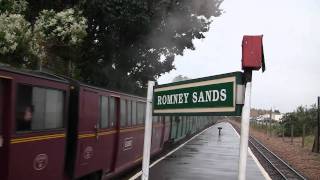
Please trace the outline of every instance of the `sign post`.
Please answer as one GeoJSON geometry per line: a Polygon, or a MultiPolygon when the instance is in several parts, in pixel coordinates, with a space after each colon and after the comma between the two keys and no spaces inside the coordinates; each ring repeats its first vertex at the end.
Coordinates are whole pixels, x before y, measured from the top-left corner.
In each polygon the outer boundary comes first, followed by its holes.
{"type": "Polygon", "coordinates": [[[239,165],[239,169],[238,180],[245,180],[246,178],[246,172],[245,174],[246,169],[247,155],[248,147],[249,127],[250,112],[251,104],[251,95],[252,75],[252,71],[246,71],[245,74],[246,83],[245,94],[244,106],[243,107],[241,121],[241,126],[240,145],[240,152],[239,165]]]}
{"type": "Polygon", "coordinates": [[[142,175],[141,179],[144,180],[148,180],[149,174],[150,155],[151,140],[152,130],[152,106],[153,88],[155,84],[153,81],[149,81],[148,84],[147,100],[146,109],[145,129],[144,134],[144,143],[143,156],[142,171],[142,175]]]}
{"type": "Polygon", "coordinates": [[[252,70],[259,70],[261,67],[264,73],[265,67],[263,48],[262,39],[263,35],[260,36],[244,36],[242,43],[242,68],[244,71],[245,82],[246,86],[245,95],[245,100],[242,112],[241,123],[240,147],[239,150],[240,158],[239,156],[238,176],[238,180],[246,180],[246,167],[248,147],[250,115],[251,105],[251,97],[252,75],[252,70]]]}

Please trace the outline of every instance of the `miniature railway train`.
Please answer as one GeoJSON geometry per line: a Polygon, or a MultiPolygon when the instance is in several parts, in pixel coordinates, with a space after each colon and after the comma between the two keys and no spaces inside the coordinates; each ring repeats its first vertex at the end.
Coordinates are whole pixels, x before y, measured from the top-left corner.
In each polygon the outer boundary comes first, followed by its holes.
{"type": "MultiPolygon", "coordinates": [[[[20,180],[24,179],[39,180],[101,179],[113,176],[141,163],[143,148],[145,109],[146,98],[131,95],[90,86],[76,81],[46,73],[24,71],[1,67],[0,72],[0,180],[20,180]]],[[[188,136],[196,133],[215,122],[213,117],[153,117],[151,154],[153,155],[163,150],[166,144],[177,142],[188,136]]]]}

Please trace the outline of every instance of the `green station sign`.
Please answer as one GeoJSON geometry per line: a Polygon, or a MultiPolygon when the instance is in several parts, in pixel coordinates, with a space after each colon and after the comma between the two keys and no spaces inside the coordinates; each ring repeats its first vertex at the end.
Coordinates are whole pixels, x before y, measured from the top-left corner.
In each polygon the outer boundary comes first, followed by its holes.
{"type": "Polygon", "coordinates": [[[240,116],[243,102],[244,90],[242,72],[234,72],[232,73],[224,74],[202,78],[161,85],[155,87],[153,99],[153,114],[156,115],[211,115],[234,116],[240,116]]]}

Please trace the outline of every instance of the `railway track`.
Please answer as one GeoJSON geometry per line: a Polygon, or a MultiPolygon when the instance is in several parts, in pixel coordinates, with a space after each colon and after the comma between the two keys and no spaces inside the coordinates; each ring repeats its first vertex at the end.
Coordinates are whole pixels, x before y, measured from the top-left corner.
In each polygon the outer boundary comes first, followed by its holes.
{"type": "MultiPolygon", "coordinates": [[[[296,180],[305,180],[306,178],[304,177],[298,172],[294,169],[288,164],[276,155],[255,138],[251,136],[249,136],[249,146],[252,151],[272,179],[296,180]]],[[[233,126],[237,131],[240,135],[240,129],[237,127],[233,125],[233,126]]]]}

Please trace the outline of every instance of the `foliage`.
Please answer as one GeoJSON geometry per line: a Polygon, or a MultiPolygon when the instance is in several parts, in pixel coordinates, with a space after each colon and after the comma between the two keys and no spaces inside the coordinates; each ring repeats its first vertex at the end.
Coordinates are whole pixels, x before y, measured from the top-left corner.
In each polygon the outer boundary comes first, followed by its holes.
{"type": "Polygon", "coordinates": [[[75,10],[71,8],[65,9],[57,13],[53,10],[41,10],[38,17],[34,18],[35,22],[31,23],[27,21],[22,13],[26,13],[28,2],[21,0],[17,1],[1,1],[0,18],[0,53],[1,61],[12,65],[18,67],[36,68],[40,60],[42,66],[60,74],[66,74],[70,71],[68,64],[69,61],[75,61],[75,59],[80,57],[76,55],[81,43],[86,35],[86,19],[82,16],[81,11],[75,10]]]}
{"type": "Polygon", "coordinates": [[[45,10],[41,11],[39,15],[36,19],[34,26],[34,39],[40,44],[45,55],[45,58],[42,64],[45,68],[50,69],[57,73],[65,75],[69,75],[71,70],[67,63],[75,63],[76,59],[79,58],[78,53],[81,44],[84,38],[87,34],[86,31],[87,25],[86,18],[82,17],[82,12],[71,8],[56,13],[54,10],[45,10]]]}
{"type": "Polygon", "coordinates": [[[26,10],[28,5],[28,2],[24,0],[0,0],[0,14],[4,13],[17,14],[21,14],[25,13],[26,10]]]}
{"type": "Polygon", "coordinates": [[[2,60],[2,62],[8,63],[18,67],[27,66],[31,66],[35,62],[31,60],[35,55],[34,46],[32,38],[32,34],[30,26],[30,23],[26,21],[22,15],[18,14],[9,14],[6,12],[1,14],[0,15],[0,57],[2,60]]]}
{"type": "Polygon", "coordinates": [[[31,36],[31,32],[29,28],[30,24],[20,15],[16,14],[9,14],[5,13],[0,15],[0,24],[1,22],[0,31],[0,54],[12,53],[16,50],[18,45],[27,43],[25,41],[25,40],[29,40],[31,36]]]}
{"type": "Polygon", "coordinates": [[[83,40],[86,35],[86,27],[87,29],[86,19],[82,16],[80,12],[73,9],[67,9],[57,13],[53,10],[45,10],[41,11],[35,23],[34,28],[34,32],[36,35],[36,37],[42,41],[47,43],[47,46],[59,45],[70,46],[75,46],[80,44],[83,40]]]}
{"type": "Polygon", "coordinates": [[[183,81],[191,79],[186,76],[179,75],[177,76],[174,78],[173,78],[172,82],[176,82],[183,81]]]}
{"type": "Polygon", "coordinates": [[[190,49],[194,50],[193,39],[201,39],[205,37],[203,33],[208,31],[212,16],[218,16],[222,13],[219,8],[221,1],[213,0],[204,0],[200,1],[196,0],[141,0],[137,1],[129,0],[90,0],[92,1],[82,1],[81,6],[88,21],[88,36],[85,42],[84,49],[85,49],[80,67],[83,80],[90,83],[110,88],[120,89],[126,91],[140,93],[141,88],[145,88],[148,80],[154,80],[164,73],[174,69],[173,61],[176,55],[183,55],[184,49],[190,49]]]}
{"type": "Polygon", "coordinates": [[[301,136],[302,134],[302,130],[304,123],[306,126],[306,134],[309,135],[313,135],[314,131],[314,127],[316,126],[317,114],[317,109],[315,104],[314,104],[309,107],[299,106],[294,112],[286,113],[284,117],[283,116],[283,121],[282,123],[285,128],[285,135],[290,137],[291,133],[291,125],[295,126],[294,127],[294,136],[301,136]]]}
{"type": "Polygon", "coordinates": [[[185,49],[194,50],[193,39],[205,39],[205,34],[209,29],[213,18],[221,15],[220,5],[223,0],[106,0],[46,1],[28,0],[27,4],[25,0],[11,1],[0,0],[1,7],[0,13],[22,13],[30,24],[31,34],[35,35],[31,44],[32,53],[37,55],[37,59],[41,59],[43,65],[57,73],[66,75],[71,68],[73,77],[91,84],[113,89],[121,90],[133,93],[143,94],[148,80],[155,80],[162,74],[175,68],[173,62],[176,55],[183,55],[185,49]]]}

